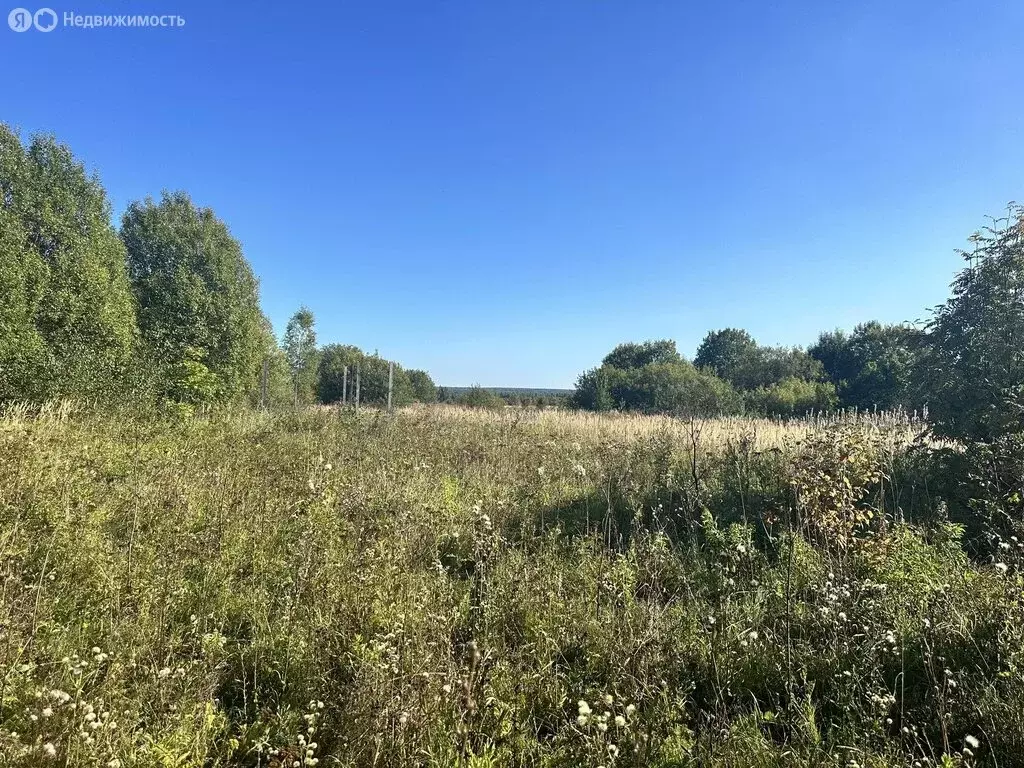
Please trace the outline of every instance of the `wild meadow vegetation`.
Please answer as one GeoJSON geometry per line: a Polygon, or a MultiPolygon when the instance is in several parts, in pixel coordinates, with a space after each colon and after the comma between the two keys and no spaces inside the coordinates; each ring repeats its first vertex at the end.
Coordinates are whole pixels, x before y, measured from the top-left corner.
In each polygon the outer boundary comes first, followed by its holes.
{"type": "Polygon", "coordinates": [[[10,407],[0,419],[0,582],[2,589],[0,764],[96,766],[581,766],[1014,765],[1024,746],[1024,612],[1019,572],[1024,532],[962,501],[949,467],[968,458],[906,419],[852,418],[784,423],[745,419],[697,420],[529,411],[492,412],[422,407],[396,413],[317,410],[272,414],[247,411],[177,419],[101,414],[55,405],[37,409],[10,407]]]}
{"type": "Polygon", "coordinates": [[[117,231],[101,183],[52,137],[21,138],[0,125],[0,766],[295,768],[322,766],[994,766],[1024,765],[1024,213],[1018,206],[975,237],[948,299],[921,328],[864,323],[851,333],[827,332],[807,349],[763,346],[739,328],[710,332],[691,362],[668,340],[621,344],[579,380],[567,408],[554,408],[543,391],[512,408],[492,390],[439,391],[429,375],[343,343],[318,344],[314,314],[300,307],[278,341],[259,304],[259,283],[224,221],[180,192],[130,204],[117,231]]]}

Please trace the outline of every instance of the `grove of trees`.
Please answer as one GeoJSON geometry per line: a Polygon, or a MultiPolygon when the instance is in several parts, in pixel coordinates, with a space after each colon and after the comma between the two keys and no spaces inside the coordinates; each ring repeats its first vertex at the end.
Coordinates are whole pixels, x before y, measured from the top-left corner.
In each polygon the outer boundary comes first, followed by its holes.
{"type": "Polygon", "coordinates": [[[810,349],[762,346],[744,329],[728,328],[709,332],[699,346],[691,364],[678,353],[673,340],[621,344],[607,355],[599,367],[581,374],[573,400],[576,406],[592,410],[623,410],[695,414],[749,414],[791,416],[837,408],[882,409],[914,409],[924,405],[911,379],[920,355],[921,333],[907,327],[866,323],[848,335],[840,331],[824,333],[810,349]]]}
{"type": "MultiPolygon", "coordinates": [[[[117,231],[104,188],[64,146],[49,136],[33,137],[26,145],[10,127],[0,123],[0,400],[38,402],[67,397],[96,401],[149,402],[185,407],[222,403],[304,404],[336,400],[331,364],[321,365],[312,312],[304,306],[292,317],[280,346],[260,306],[259,285],[238,241],[213,210],[197,206],[185,192],[164,192],[159,202],[149,198],[130,203],[117,231]]],[[[349,347],[361,369],[363,402],[374,403],[386,400],[388,362],[349,347]]],[[[395,368],[395,404],[436,399],[436,389],[427,373],[395,368]]]]}
{"type": "Polygon", "coordinates": [[[620,344],[605,357],[600,366],[580,374],[571,403],[580,408],[709,415],[742,413],[789,416],[837,408],[868,410],[900,410],[926,413],[937,434],[956,439],[990,442],[1005,436],[1024,434],[1024,208],[1011,203],[1007,215],[971,238],[973,250],[961,252],[968,264],[954,279],[951,298],[933,311],[932,319],[921,327],[864,322],[848,333],[838,330],[825,332],[807,349],[762,346],[745,329],[729,328],[708,332],[690,363],[683,358],[670,340],[620,344]]]}
{"type": "Polygon", "coordinates": [[[875,321],[858,325],[850,335],[838,330],[821,334],[815,344],[808,350],[811,356],[820,362],[828,379],[835,385],[840,402],[847,407],[887,410],[901,408],[907,410],[922,407],[924,399],[923,391],[915,386],[915,370],[928,338],[920,330],[904,325],[883,325],[875,321]]]}
{"type": "Polygon", "coordinates": [[[126,248],[111,224],[111,207],[98,180],[89,176],[66,148],[49,137],[36,137],[26,146],[7,126],[0,124],[0,399],[43,400],[71,396],[95,398],[112,396],[120,383],[131,380],[139,338],[136,306],[127,270],[126,248]]]}
{"type": "MultiPolygon", "coordinates": [[[[361,403],[384,404],[387,400],[389,369],[389,361],[376,354],[366,354],[357,347],[350,345],[331,344],[320,350],[317,377],[317,398],[322,403],[352,402],[356,392],[356,376],[359,375],[359,399],[361,403]]],[[[395,362],[392,373],[392,404],[396,406],[407,405],[413,402],[435,402],[437,398],[437,388],[429,375],[425,371],[406,368],[395,362]]]]}
{"type": "Polygon", "coordinates": [[[617,409],[651,412],[693,413],[738,413],[742,408],[741,396],[730,383],[706,369],[701,369],[682,358],[672,340],[620,344],[606,356],[600,366],[581,375],[572,402],[577,407],[599,411],[617,409]]]}

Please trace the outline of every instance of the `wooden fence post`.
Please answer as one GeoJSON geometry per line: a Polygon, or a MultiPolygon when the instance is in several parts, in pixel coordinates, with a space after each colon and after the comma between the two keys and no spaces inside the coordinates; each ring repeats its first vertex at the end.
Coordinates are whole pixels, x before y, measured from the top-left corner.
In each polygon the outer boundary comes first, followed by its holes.
{"type": "Polygon", "coordinates": [[[387,400],[387,411],[390,415],[392,411],[392,397],[393,383],[394,363],[389,361],[388,385],[387,400]]]}

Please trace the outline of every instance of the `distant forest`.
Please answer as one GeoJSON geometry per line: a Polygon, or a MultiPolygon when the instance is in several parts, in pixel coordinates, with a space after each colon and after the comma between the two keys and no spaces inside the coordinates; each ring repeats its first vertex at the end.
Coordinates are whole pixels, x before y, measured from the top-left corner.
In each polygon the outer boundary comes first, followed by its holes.
{"type": "Polygon", "coordinates": [[[823,333],[810,348],[761,346],[745,329],[728,328],[707,333],[691,362],[683,357],[672,340],[619,344],[598,365],[580,376],[569,404],[589,410],[625,410],[703,414],[749,414],[790,416],[835,409],[922,410],[928,400],[923,378],[928,346],[928,334],[911,326],[866,322],[848,334],[840,330],[823,333]]]}

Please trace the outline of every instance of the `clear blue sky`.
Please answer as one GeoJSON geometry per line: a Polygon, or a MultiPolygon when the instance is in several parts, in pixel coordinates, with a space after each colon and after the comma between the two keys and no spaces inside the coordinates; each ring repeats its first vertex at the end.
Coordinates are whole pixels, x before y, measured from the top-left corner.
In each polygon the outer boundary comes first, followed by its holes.
{"type": "Polygon", "coordinates": [[[569,386],[619,341],[670,337],[688,357],[708,329],[738,325],[771,344],[810,344],[819,331],[867,320],[912,321],[944,298],[966,236],[1011,199],[1024,198],[1023,2],[686,2],[682,0],[439,0],[286,3],[107,0],[61,5],[57,13],[180,13],[184,29],[71,29],[19,34],[0,27],[4,67],[0,117],[29,133],[53,132],[102,177],[118,218],[129,200],[181,188],[226,219],[261,279],[263,305],[278,331],[302,302],[316,312],[321,342],[345,342],[430,371],[441,385],[569,386]]]}

